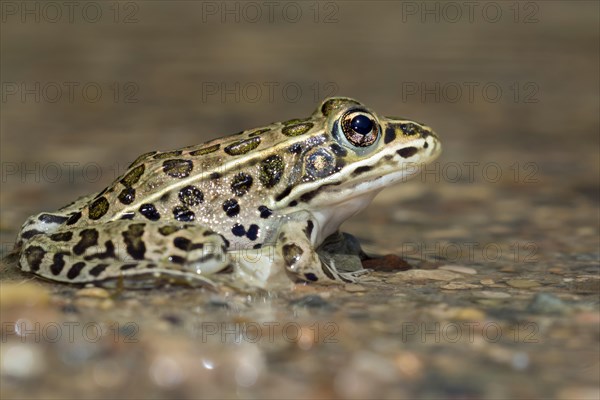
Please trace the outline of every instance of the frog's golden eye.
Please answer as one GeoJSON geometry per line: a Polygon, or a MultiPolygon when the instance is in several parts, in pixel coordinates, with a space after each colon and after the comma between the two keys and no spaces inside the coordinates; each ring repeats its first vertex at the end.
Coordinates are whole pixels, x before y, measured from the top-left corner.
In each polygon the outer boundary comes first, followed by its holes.
{"type": "Polygon", "coordinates": [[[363,111],[350,111],[342,116],[341,121],[342,130],[347,140],[353,145],[359,147],[366,147],[371,145],[377,140],[379,133],[379,128],[377,123],[372,115],[363,111]]]}

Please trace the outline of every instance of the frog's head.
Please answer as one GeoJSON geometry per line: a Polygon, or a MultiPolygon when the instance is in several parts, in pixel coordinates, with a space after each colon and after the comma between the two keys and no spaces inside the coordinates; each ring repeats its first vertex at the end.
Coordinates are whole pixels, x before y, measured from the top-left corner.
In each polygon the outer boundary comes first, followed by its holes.
{"type": "Polygon", "coordinates": [[[300,203],[304,203],[304,207],[314,214],[319,214],[322,224],[330,225],[328,229],[323,227],[326,234],[331,230],[335,231],[342,221],[365,207],[381,189],[394,183],[405,180],[419,172],[427,163],[432,161],[440,154],[441,146],[439,139],[432,129],[422,124],[405,118],[380,116],[359,102],[350,98],[334,97],[322,102],[310,119],[319,123],[324,132],[314,133],[326,136],[326,140],[302,154],[302,176],[296,184],[290,197],[300,203]]]}

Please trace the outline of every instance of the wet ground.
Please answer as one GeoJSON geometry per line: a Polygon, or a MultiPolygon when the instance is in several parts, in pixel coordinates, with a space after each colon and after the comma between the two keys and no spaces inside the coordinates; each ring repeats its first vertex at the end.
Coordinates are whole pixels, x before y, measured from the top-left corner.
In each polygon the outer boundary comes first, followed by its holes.
{"type": "Polygon", "coordinates": [[[492,399],[519,398],[599,399],[600,395],[599,152],[598,2],[475,2],[473,13],[436,2],[328,2],[276,3],[272,16],[263,2],[256,11],[242,2],[156,2],[90,3],[57,16],[45,3],[29,2],[32,11],[25,12],[21,2],[3,2],[0,67],[2,72],[0,234],[3,256],[9,254],[21,223],[31,214],[56,209],[78,197],[106,187],[139,153],[182,147],[266,123],[308,115],[322,97],[335,94],[355,97],[384,115],[405,115],[432,125],[443,140],[444,152],[438,161],[414,179],[383,191],[369,208],[342,226],[361,240],[367,253],[400,255],[412,268],[400,271],[392,256],[368,265],[377,269],[357,284],[335,286],[297,285],[292,291],[248,294],[169,288],[146,291],[126,291],[74,287],[46,282],[21,273],[9,258],[2,262],[0,280],[0,389],[2,398],[480,398],[492,399]]]}

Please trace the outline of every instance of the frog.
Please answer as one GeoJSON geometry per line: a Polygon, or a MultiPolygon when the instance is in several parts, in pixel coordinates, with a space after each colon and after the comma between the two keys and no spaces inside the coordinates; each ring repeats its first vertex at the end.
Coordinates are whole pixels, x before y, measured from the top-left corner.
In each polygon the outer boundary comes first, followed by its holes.
{"type": "Polygon", "coordinates": [[[215,288],[221,285],[270,289],[302,283],[333,284],[358,282],[369,271],[361,268],[359,250],[338,260],[331,252],[326,256],[319,253],[320,245],[345,241],[339,230],[344,221],[366,208],[382,189],[412,177],[441,153],[441,143],[437,134],[427,125],[407,118],[380,116],[364,104],[351,98],[338,96],[324,99],[310,116],[278,122],[200,144],[167,151],[152,151],[141,155],[111,184],[99,192],[81,198],[56,211],[34,214],[26,220],[17,236],[14,253],[20,270],[54,282],[138,289],[147,289],[171,284],[215,288]]]}

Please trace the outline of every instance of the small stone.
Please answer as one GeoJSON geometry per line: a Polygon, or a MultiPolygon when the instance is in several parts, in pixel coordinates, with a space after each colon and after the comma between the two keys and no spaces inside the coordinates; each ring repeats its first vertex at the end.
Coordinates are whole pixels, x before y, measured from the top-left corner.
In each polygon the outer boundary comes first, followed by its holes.
{"type": "Polygon", "coordinates": [[[289,303],[294,306],[319,309],[324,309],[326,310],[335,308],[328,302],[321,297],[317,295],[308,295],[297,299],[293,300],[289,303]]]}
{"type": "Polygon", "coordinates": [[[98,307],[99,308],[102,310],[108,310],[113,308],[114,306],[114,301],[111,299],[105,299],[101,301],[98,307]]]}
{"type": "Polygon", "coordinates": [[[89,287],[78,290],[75,295],[79,297],[105,298],[109,298],[109,294],[108,291],[102,288],[96,287],[89,287]]]}
{"type": "Polygon", "coordinates": [[[590,386],[571,386],[562,389],[559,391],[556,398],[560,400],[570,400],[574,399],[587,400],[596,400],[600,398],[600,390],[598,387],[590,386]]]}
{"type": "Polygon", "coordinates": [[[486,316],[486,314],[482,311],[478,309],[474,308],[463,308],[458,310],[454,316],[454,318],[461,320],[475,321],[476,320],[484,320],[486,316]]]}
{"type": "Polygon", "coordinates": [[[525,279],[513,279],[506,282],[509,286],[520,289],[525,289],[542,286],[539,283],[531,280],[525,279]]]}
{"type": "Polygon", "coordinates": [[[569,311],[569,306],[560,299],[554,295],[549,293],[536,293],[531,302],[528,304],[527,309],[528,312],[543,314],[563,314],[569,311]]]}
{"type": "Polygon", "coordinates": [[[594,279],[582,279],[578,278],[572,285],[572,290],[577,293],[586,294],[592,293],[596,293],[600,292],[600,280],[594,279]]]}
{"type": "Polygon", "coordinates": [[[0,308],[4,309],[9,307],[34,306],[42,306],[48,304],[50,297],[48,291],[41,286],[33,283],[25,282],[27,283],[4,283],[0,285],[0,308]]]}
{"type": "Polygon", "coordinates": [[[495,281],[493,279],[487,278],[485,279],[480,280],[480,283],[487,286],[495,284],[495,281]]]}
{"type": "Polygon", "coordinates": [[[452,282],[441,286],[442,289],[449,290],[457,290],[472,289],[481,288],[481,285],[466,283],[452,282]]]}
{"type": "Polygon", "coordinates": [[[511,296],[509,293],[496,291],[482,290],[484,291],[479,291],[473,292],[473,295],[477,297],[488,299],[501,299],[510,298],[511,296]]]}
{"type": "Polygon", "coordinates": [[[448,281],[452,281],[450,280],[461,278],[462,276],[456,273],[448,271],[440,270],[429,270],[415,269],[397,273],[391,278],[387,280],[390,282],[395,281],[412,281],[425,280],[448,281]]]}
{"type": "Polygon", "coordinates": [[[363,286],[359,284],[355,284],[349,283],[351,284],[346,284],[344,287],[345,290],[349,292],[365,292],[367,289],[363,286]]]}
{"type": "Polygon", "coordinates": [[[3,344],[2,349],[2,359],[0,363],[0,374],[4,377],[23,379],[33,379],[43,375],[47,367],[47,361],[44,356],[44,353],[41,346],[34,346],[24,343],[15,343],[3,344]]]}
{"type": "Polygon", "coordinates": [[[101,303],[103,299],[96,298],[90,297],[80,297],[76,299],[75,300],[75,304],[77,307],[90,308],[101,308],[101,303]]]}
{"type": "Polygon", "coordinates": [[[478,272],[474,269],[469,267],[457,265],[444,265],[439,267],[439,269],[444,270],[456,272],[466,274],[475,274],[478,272]]]}
{"type": "Polygon", "coordinates": [[[516,271],[516,269],[512,266],[507,266],[500,268],[500,272],[511,273],[517,272],[516,271]]]}
{"type": "Polygon", "coordinates": [[[564,275],[565,273],[565,272],[562,268],[556,267],[552,267],[554,268],[549,268],[548,271],[549,272],[553,274],[560,275],[564,275]]]}
{"type": "Polygon", "coordinates": [[[374,258],[370,258],[361,262],[364,269],[372,269],[376,271],[384,272],[405,271],[411,269],[412,267],[409,263],[397,255],[390,254],[382,257],[374,258]]]}

